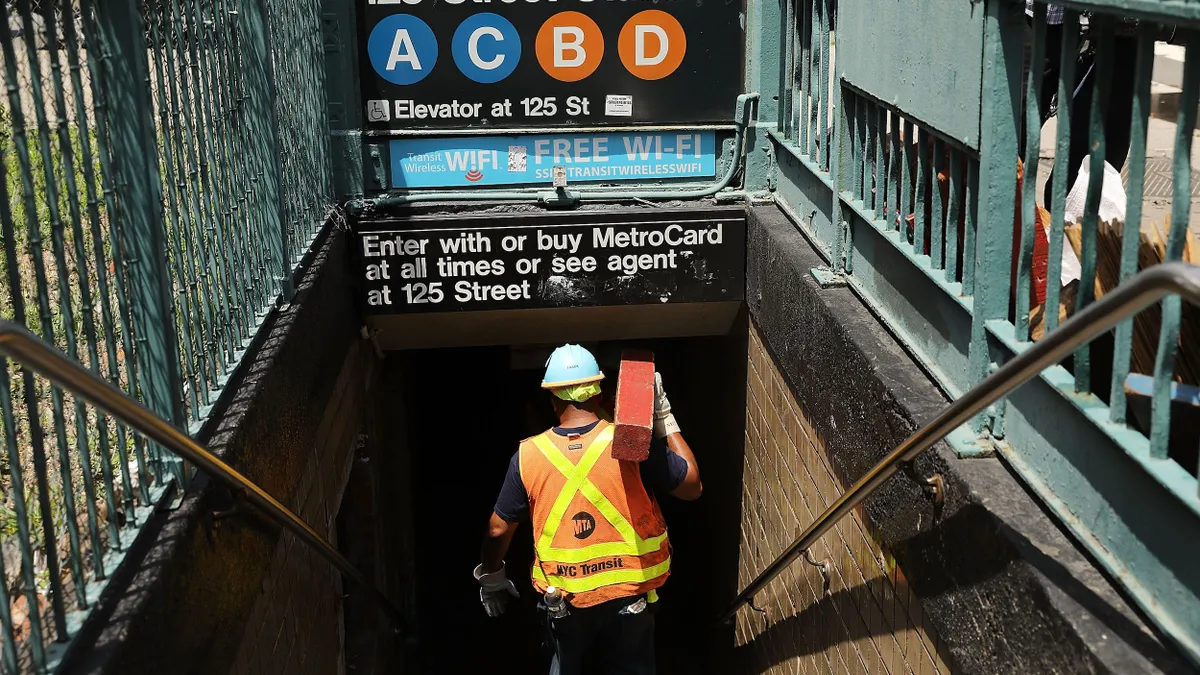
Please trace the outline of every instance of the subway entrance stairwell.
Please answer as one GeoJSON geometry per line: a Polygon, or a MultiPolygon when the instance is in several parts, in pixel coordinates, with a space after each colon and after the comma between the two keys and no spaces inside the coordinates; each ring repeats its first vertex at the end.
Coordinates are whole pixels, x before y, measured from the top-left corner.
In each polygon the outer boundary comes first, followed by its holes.
{"type": "MultiPolygon", "coordinates": [[[[0,675],[208,675],[546,673],[544,610],[530,578],[533,524],[519,523],[505,560],[517,594],[503,616],[487,617],[480,543],[517,444],[556,423],[541,377],[553,348],[574,343],[596,353],[612,389],[623,349],[649,350],[704,482],[696,502],[656,494],[669,530],[671,573],[653,609],[658,674],[1196,673],[1200,663],[1200,316],[1196,259],[1200,5],[1182,0],[926,0],[740,0],[736,2],[213,0],[13,0],[0,48],[0,474],[0,675]]],[[[621,535],[603,554],[638,569],[662,534],[628,534],[580,502],[564,511],[546,550],[586,557],[560,544],[621,535]]],[[[585,575],[611,572],[600,563],[549,558],[585,575]]],[[[660,563],[652,571],[603,578],[655,582],[660,563]]],[[[607,474],[595,491],[614,507],[607,474]]]]}

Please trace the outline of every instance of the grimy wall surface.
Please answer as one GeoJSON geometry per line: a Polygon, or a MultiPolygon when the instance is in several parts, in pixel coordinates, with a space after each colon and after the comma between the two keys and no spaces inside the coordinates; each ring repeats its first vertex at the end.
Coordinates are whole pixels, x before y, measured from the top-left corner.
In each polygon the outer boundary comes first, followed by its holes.
{"type": "MultiPolygon", "coordinates": [[[[342,600],[343,590],[341,574],[289,533],[282,533],[276,544],[244,628],[230,674],[263,675],[294,673],[346,673],[342,600]]],[[[357,341],[347,353],[317,432],[317,441],[303,463],[298,488],[287,505],[326,538],[337,546],[336,518],[350,470],[374,364],[369,346],[357,341]]]]}
{"type": "MultiPolygon", "coordinates": [[[[742,608],[736,626],[735,671],[747,673],[1077,673],[1192,672],[1158,641],[1105,579],[996,458],[961,459],[947,447],[935,447],[916,460],[916,476],[942,475],[945,498],[940,507],[907,475],[899,474],[819,541],[812,558],[833,563],[827,586],[818,569],[800,560],[759,595],[756,603],[766,614],[742,608]]],[[[747,302],[751,314],[739,588],[767,566],[835,497],[947,403],[908,355],[848,287],[821,289],[809,271],[825,263],[790,220],[773,206],[751,209],[747,237],[747,302]]]]}
{"type": "MultiPolygon", "coordinates": [[[[84,635],[76,643],[96,645],[67,664],[64,672],[129,674],[312,673],[344,673],[340,574],[303,546],[264,521],[249,507],[234,507],[227,492],[201,479],[187,491],[177,509],[158,515],[147,550],[130,552],[145,557],[129,580],[119,580],[92,620],[94,639],[84,635]]],[[[337,512],[352,460],[374,366],[373,351],[359,339],[353,307],[347,300],[346,255],[342,235],[335,230],[322,245],[292,304],[278,310],[272,326],[265,327],[260,349],[249,362],[227,409],[215,416],[208,445],[225,460],[299,514],[321,534],[335,538],[337,512]]]]}

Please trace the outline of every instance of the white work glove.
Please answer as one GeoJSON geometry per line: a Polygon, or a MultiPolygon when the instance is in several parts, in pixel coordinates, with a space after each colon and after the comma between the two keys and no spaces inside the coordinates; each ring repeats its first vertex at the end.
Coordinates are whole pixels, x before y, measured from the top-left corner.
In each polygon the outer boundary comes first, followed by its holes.
{"type": "Polygon", "coordinates": [[[657,438],[664,438],[675,433],[679,433],[680,429],[671,411],[671,406],[666,396],[662,383],[660,372],[655,372],[654,386],[655,390],[654,419],[654,433],[657,438]]]}
{"type": "Polygon", "coordinates": [[[510,595],[515,598],[520,598],[519,593],[512,582],[507,579],[503,562],[501,567],[497,572],[487,573],[482,572],[482,565],[478,565],[474,570],[474,577],[481,584],[480,599],[485,611],[489,617],[495,618],[504,613],[510,595]]]}

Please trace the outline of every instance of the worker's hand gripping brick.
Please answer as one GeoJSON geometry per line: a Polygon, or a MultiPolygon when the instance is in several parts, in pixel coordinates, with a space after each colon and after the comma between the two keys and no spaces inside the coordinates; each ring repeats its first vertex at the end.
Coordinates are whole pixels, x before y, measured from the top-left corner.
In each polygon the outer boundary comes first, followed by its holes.
{"type": "Polygon", "coordinates": [[[655,393],[654,412],[654,436],[664,438],[673,434],[680,433],[680,429],[671,411],[671,406],[663,388],[661,374],[656,372],[654,376],[654,389],[655,393]]]}
{"type": "Polygon", "coordinates": [[[611,451],[615,459],[627,461],[644,461],[649,455],[650,443],[653,437],[655,406],[655,374],[653,353],[641,350],[624,350],[619,373],[614,417],[616,426],[611,451]]]}

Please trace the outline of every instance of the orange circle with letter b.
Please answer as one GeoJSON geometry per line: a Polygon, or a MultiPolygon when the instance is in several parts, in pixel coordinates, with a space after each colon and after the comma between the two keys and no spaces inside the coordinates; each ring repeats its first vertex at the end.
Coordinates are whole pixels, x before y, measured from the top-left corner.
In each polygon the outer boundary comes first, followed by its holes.
{"type": "Polygon", "coordinates": [[[535,50],[538,61],[544,71],[554,79],[565,82],[574,82],[584,79],[594,72],[602,60],[604,49],[603,36],[597,24],[589,17],[579,12],[567,11],[555,14],[545,21],[539,30],[535,42],[535,50]]]}
{"type": "Polygon", "coordinates": [[[672,74],[681,64],[686,52],[686,37],[680,22],[669,13],[659,10],[646,10],[636,14],[627,21],[618,37],[618,53],[625,68],[633,75],[644,80],[659,80],[672,74]]]}

